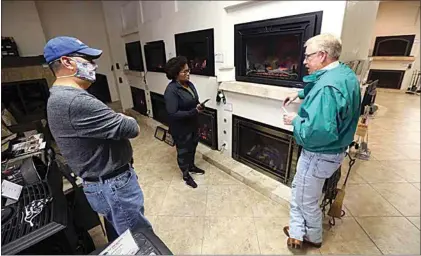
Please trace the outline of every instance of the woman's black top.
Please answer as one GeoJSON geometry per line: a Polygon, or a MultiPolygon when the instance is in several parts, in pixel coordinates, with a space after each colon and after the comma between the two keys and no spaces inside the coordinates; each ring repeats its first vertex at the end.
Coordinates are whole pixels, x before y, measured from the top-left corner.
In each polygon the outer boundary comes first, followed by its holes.
{"type": "Polygon", "coordinates": [[[199,97],[195,87],[191,82],[188,82],[188,86],[189,86],[194,95],[176,81],[171,81],[168,85],[165,91],[164,96],[166,105],[166,109],[168,113],[169,127],[170,133],[175,136],[185,135],[198,130],[198,112],[196,108],[197,104],[199,104],[199,97]]]}

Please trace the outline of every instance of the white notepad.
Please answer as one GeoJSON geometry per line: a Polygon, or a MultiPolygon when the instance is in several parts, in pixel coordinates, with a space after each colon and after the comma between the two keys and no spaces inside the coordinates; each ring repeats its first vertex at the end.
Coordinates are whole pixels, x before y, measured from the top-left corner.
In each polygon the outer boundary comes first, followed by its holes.
{"type": "Polygon", "coordinates": [[[17,201],[19,198],[22,191],[22,186],[11,182],[6,180],[3,180],[2,185],[1,195],[7,198],[9,198],[17,201]]]}

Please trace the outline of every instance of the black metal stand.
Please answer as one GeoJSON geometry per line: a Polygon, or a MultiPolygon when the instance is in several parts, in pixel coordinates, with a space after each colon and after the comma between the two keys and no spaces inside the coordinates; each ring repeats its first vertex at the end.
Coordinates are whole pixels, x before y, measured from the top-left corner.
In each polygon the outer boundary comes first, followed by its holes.
{"type": "MultiPolygon", "coordinates": [[[[326,216],[326,211],[330,208],[336,197],[338,191],[337,187],[341,177],[341,166],[330,178],[326,179],[323,189],[324,196],[320,206],[324,217],[326,216]]],[[[352,166],[355,164],[356,159],[352,157],[351,156],[347,151],[345,156],[349,158],[349,162],[347,174],[344,182],[344,186],[346,184],[349,177],[352,166]]],[[[330,226],[334,226],[336,224],[335,222],[335,218],[331,217],[329,221],[330,226]]],[[[345,216],[346,212],[342,209],[341,216],[341,217],[345,216]]]]}

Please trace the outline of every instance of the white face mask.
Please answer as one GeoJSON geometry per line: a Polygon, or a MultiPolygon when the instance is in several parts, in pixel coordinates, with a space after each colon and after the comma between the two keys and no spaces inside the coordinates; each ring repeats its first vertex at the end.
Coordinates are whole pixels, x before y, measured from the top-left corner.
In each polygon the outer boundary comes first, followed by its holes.
{"type": "Polygon", "coordinates": [[[66,76],[56,77],[58,78],[71,77],[73,76],[89,82],[93,84],[96,80],[96,73],[97,65],[89,62],[81,62],[75,59],[71,58],[76,63],[77,69],[75,74],[66,76]]]}

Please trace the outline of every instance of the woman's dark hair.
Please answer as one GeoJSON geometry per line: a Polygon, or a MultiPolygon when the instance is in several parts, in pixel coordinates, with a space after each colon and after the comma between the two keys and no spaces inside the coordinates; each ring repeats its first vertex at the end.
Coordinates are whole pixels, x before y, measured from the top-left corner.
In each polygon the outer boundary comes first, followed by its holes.
{"type": "Polygon", "coordinates": [[[167,78],[171,80],[175,80],[184,67],[187,63],[187,58],[183,56],[177,56],[179,57],[174,57],[169,60],[168,61],[166,64],[164,69],[166,74],[167,78]]]}

